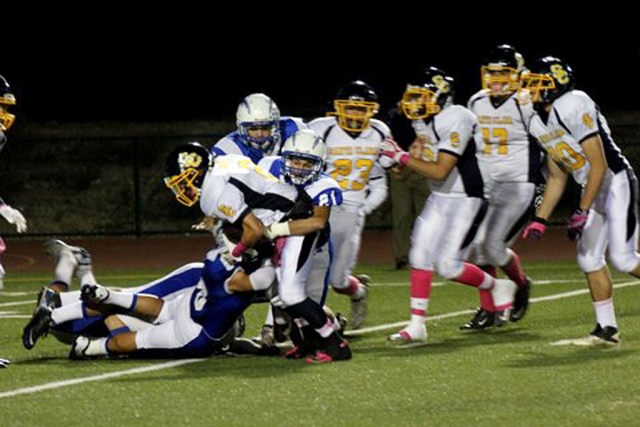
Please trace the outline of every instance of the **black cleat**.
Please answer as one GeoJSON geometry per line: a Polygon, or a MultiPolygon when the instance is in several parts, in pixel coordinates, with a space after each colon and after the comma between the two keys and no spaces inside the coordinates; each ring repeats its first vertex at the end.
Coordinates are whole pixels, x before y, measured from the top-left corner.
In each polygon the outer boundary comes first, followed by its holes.
{"type": "Polygon", "coordinates": [[[61,305],[61,301],[59,293],[47,287],[43,287],[38,293],[37,297],[37,301],[36,308],[41,306],[45,306],[51,308],[51,309],[55,308],[59,308],[61,305]]]}
{"type": "Polygon", "coordinates": [[[33,348],[40,337],[46,336],[49,330],[51,319],[52,309],[46,306],[39,306],[36,310],[28,324],[25,327],[23,331],[22,339],[24,347],[29,350],[33,348]]]}
{"type": "Polygon", "coordinates": [[[348,360],[352,358],[352,355],[349,343],[337,334],[334,333],[324,340],[322,347],[317,350],[314,355],[306,358],[305,361],[308,363],[328,363],[336,361],[348,360]]]}
{"type": "Polygon", "coordinates": [[[509,318],[510,322],[516,322],[523,318],[528,308],[530,294],[530,290],[532,285],[532,281],[527,277],[527,282],[525,286],[518,288],[515,294],[513,306],[509,318]]]}
{"type": "Polygon", "coordinates": [[[494,326],[495,320],[495,313],[485,310],[481,308],[478,308],[475,313],[473,318],[465,324],[459,327],[460,330],[479,330],[488,328],[494,326]]]}

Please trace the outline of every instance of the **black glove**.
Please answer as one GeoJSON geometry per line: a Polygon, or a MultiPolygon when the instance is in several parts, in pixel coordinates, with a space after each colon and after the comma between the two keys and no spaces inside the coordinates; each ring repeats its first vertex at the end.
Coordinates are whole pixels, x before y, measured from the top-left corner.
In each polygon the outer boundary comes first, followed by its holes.
{"type": "Polygon", "coordinates": [[[313,201],[306,191],[302,190],[298,190],[298,194],[295,202],[292,208],[286,216],[285,218],[288,220],[302,219],[311,217],[313,214],[314,204],[313,206],[313,201]]]}

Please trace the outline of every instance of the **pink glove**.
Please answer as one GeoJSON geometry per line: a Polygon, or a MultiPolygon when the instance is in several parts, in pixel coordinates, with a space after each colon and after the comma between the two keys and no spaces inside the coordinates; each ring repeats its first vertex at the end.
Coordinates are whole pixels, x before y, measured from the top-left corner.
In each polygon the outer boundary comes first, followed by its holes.
{"type": "Polygon", "coordinates": [[[381,154],[392,159],[397,163],[404,166],[408,163],[410,159],[410,155],[399,147],[397,143],[391,138],[386,138],[381,144],[380,148],[381,150],[381,154]]]}
{"type": "Polygon", "coordinates": [[[521,235],[523,239],[528,239],[537,240],[541,239],[543,235],[546,231],[546,225],[547,221],[543,219],[538,217],[534,217],[533,221],[526,226],[521,235]]]}
{"type": "Polygon", "coordinates": [[[580,238],[581,236],[588,217],[588,210],[577,209],[568,220],[567,229],[567,235],[570,240],[574,241],[580,238]]]}

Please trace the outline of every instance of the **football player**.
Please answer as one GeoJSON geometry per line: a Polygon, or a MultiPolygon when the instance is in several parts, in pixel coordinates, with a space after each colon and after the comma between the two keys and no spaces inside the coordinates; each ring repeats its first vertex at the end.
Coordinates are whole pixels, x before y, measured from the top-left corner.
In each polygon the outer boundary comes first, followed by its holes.
{"type": "Polygon", "coordinates": [[[513,282],[506,280],[497,280],[476,266],[465,261],[477,229],[486,211],[486,205],[483,194],[483,182],[477,160],[476,145],[473,137],[477,123],[475,116],[467,109],[452,103],[454,78],[438,68],[428,67],[422,75],[407,85],[402,101],[404,113],[411,119],[418,138],[424,147],[423,159],[413,158],[392,140],[385,141],[383,155],[429,178],[431,193],[422,212],[414,224],[410,254],[411,320],[408,326],[388,338],[393,341],[405,343],[414,341],[425,342],[427,338],[426,316],[434,271],[447,279],[492,292],[496,309],[505,310],[511,307],[516,286],[513,282]]]}
{"type": "Polygon", "coordinates": [[[307,127],[300,118],[281,117],[279,109],[275,102],[265,94],[259,93],[253,93],[244,98],[238,106],[236,114],[237,130],[220,139],[212,148],[212,154],[217,155],[239,154],[249,157],[256,165],[263,156],[279,154],[282,142],[299,130],[307,127]]]}
{"type": "Polygon", "coordinates": [[[586,277],[590,291],[597,324],[587,337],[570,341],[571,345],[616,345],[620,340],[614,307],[612,280],[605,258],[607,249],[610,261],[617,270],[640,278],[640,254],[638,254],[637,179],[630,164],[613,140],[608,123],[597,105],[585,92],[576,89],[573,70],[565,61],[549,55],[536,61],[529,73],[523,76],[523,87],[531,98],[539,115],[533,118],[531,127],[532,131],[548,154],[550,175],[537,216],[524,230],[523,238],[539,238],[545,232],[546,224],[562,194],[569,174],[581,185],[582,191],[578,207],[569,219],[567,227],[568,238],[577,242],[577,262],[586,277]]]}
{"type": "Polygon", "coordinates": [[[334,291],[348,296],[351,300],[351,325],[354,330],[361,327],[367,314],[367,303],[369,278],[366,274],[355,277],[351,274],[357,260],[365,215],[370,213],[382,203],[387,196],[387,183],[385,170],[378,161],[381,143],[391,134],[386,124],[374,118],[379,109],[378,97],[370,86],[359,80],[347,84],[338,91],[334,102],[335,114],[329,117],[317,118],[309,123],[309,127],[324,139],[328,148],[326,172],[339,183],[343,196],[343,203],[332,209],[330,220],[334,260],[332,264],[329,282],[334,291]]]}
{"type": "MultiPolygon", "coordinates": [[[[489,204],[486,216],[473,243],[474,262],[481,268],[496,278],[496,267],[501,268],[510,279],[519,286],[509,319],[515,322],[523,317],[527,309],[531,283],[524,273],[519,256],[511,247],[528,221],[535,193],[536,185],[540,183],[540,169],[542,161],[542,151],[536,141],[529,134],[528,126],[534,111],[531,103],[521,103],[517,94],[521,74],[524,70],[524,59],[511,45],[499,45],[491,53],[481,68],[482,89],[470,98],[467,108],[477,115],[478,123],[475,133],[475,139],[480,150],[478,158],[485,182],[485,191],[489,204]]],[[[489,290],[479,290],[480,306],[471,320],[460,329],[480,329],[495,325],[502,326],[500,319],[495,319],[493,302],[489,290]]]]}
{"type": "Polygon", "coordinates": [[[284,143],[281,157],[266,157],[259,163],[282,181],[290,184],[312,199],[312,215],[307,218],[273,223],[266,228],[265,235],[276,242],[277,258],[276,267],[278,282],[278,305],[283,307],[300,328],[307,331],[303,338],[286,357],[298,359],[309,355],[306,362],[321,363],[351,359],[351,352],[348,342],[341,337],[330,319],[322,308],[326,298],[327,276],[332,260],[329,245],[329,218],[332,210],[342,202],[342,193],[337,182],[323,172],[327,155],[327,145],[313,130],[305,129],[297,132],[284,143]]]}
{"type": "MultiPolygon", "coordinates": [[[[15,120],[15,115],[9,113],[9,108],[16,105],[16,100],[6,79],[0,75],[0,151],[7,142],[7,137],[5,133],[13,124],[15,120]]],[[[0,197],[0,214],[6,221],[15,226],[18,233],[23,233],[27,231],[27,223],[22,213],[18,210],[13,208],[7,204],[0,197]]],[[[0,291],[4,286],[5,270],[0,263],[0,291]]],[[[6,250],[6,245],[0,236],[0,255],[6,250]]]]}

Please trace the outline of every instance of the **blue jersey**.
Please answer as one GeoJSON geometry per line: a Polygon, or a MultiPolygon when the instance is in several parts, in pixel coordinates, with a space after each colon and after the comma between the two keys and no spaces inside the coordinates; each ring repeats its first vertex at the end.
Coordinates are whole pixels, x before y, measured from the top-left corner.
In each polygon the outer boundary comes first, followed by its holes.
{"type": "Polygon", "coordinates": [[[299,130],[307,127],[301,119],[289,117],[282,117],[279,121],[279,127],[280,133],[279,137],[275,142],[270,152],[266,153],[249,145],[239,131],[232,132],[221,139],[210,149],[215,156],[222,155],[239,154],[250,158],[256,165],[264,156],[268,155],[279,154],[282,143],[299,130]]]}
{"type": "MultiPolygon", "coordinates": [[[[341,190],[339,184],[335,180],[325,173],[321,173],[317,179],[296,187],[301,190],[303,190],[311,197],[314,206],[333,206],[342,204],[343,199],[341,190]]],[[[267,170],[282,182],[287,182],[284,172],[284,159],[279,156],[270,156],[264,158],[258,165],[267,170]]],[[[317,246],[320,247],[328,242],[330,233],[330,228],[328,223],[326,228],[321,232],[320,239],[317,246]]]]}

